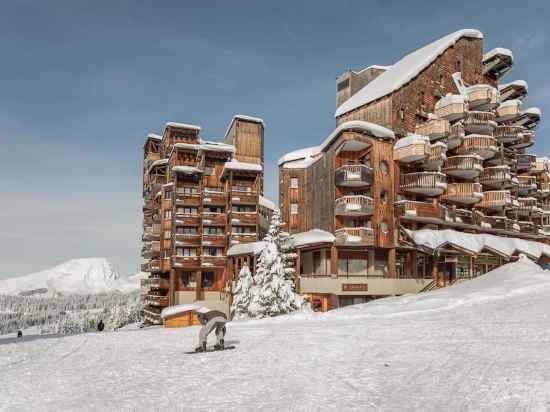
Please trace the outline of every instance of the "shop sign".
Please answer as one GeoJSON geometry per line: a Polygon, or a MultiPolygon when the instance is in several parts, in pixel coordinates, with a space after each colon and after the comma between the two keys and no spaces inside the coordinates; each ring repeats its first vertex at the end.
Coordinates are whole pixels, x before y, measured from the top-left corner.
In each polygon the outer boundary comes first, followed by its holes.
{"type": "Polygon", "coordinates": [[[342,291],[345,292],[363,292],[368,291],[368,284],[366,283],[343,283],[342,286],[342,291]]]}

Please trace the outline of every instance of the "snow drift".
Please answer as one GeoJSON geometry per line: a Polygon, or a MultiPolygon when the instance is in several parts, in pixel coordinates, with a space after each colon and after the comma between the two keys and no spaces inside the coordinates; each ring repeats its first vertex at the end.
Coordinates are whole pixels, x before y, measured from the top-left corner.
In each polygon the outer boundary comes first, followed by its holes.
{"type": "Polygon", "coordinates": [[[68,294],[93,294],[117,291],[129,291],[139,289],[139,276],[132,277],[132,279],[120,275],[105,258],[84,258],[70,260],[50,269],[24,276],[12,278],[0,281],[0,294],[12,295],[17,294],[55,293],[68,294]]]}

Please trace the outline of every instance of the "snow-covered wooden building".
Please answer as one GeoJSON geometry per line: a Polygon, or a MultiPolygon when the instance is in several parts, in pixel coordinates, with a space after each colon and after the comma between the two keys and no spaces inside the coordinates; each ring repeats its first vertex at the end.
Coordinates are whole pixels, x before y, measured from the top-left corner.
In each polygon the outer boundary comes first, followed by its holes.
{"type": "Polygon", "coordinates": [[[319,229],[333,234],[335,240],[301,249],[297,265],[297,283],[301,292],[322,300],[322,308],[328,308],[366,301],[374,297],[417,292],[481,274],[514,258],[521,252],[540,262],[549,258],[550,214],[550,176],[547,159],[526,153],[534,142],[535,130],[542,117],[541,111],[526,104],[528,87],[525,81],[500,82],[511,71],[514,60],[511,50],[499,48],[484,52],[482,32],[466,29],[452,33],[409,54],[391,66],[370,66],[363,70],[346,72],[336,79],[336,129],[317,146],[296,150],[281,157],[279,161],[281,211],[287,230],[294,234],[319,229]],[[439,242],[425,242],[429,233],[438,238],[439,242]]]}

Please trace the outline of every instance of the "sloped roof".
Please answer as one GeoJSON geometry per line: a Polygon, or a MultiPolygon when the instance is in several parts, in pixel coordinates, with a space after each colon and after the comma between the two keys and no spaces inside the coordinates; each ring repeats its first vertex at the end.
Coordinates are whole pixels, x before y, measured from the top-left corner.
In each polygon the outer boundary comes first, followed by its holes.
{"type": "Polygon", "coordinates": [[[400,60],[386,71],[369,83],[344,103],[336,110],[335,117],[340,116],[357,108],[387,95],[400,88],[418,75],[446,50],[453,45],[462,37],[483,39],[483,35],[480,31],[471,29],[463,29],[450,34],[419,49],[407,55],[400,60]]]}

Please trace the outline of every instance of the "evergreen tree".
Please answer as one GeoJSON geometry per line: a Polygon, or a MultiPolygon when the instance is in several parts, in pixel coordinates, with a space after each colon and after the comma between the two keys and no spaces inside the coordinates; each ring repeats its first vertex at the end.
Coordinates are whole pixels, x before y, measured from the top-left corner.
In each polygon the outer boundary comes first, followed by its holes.
{"type": "Polygon", "coordinates": [[[252,300],[254,285],[252,276],[248,265],[245,263],[241,269],[239,274],[239,278],[235,290],[235,294],[231,309],[234,319],[243,319],[249,317],[249,307],[252,300]]]}
{"type": "Polygon", "coordinates": [[[281,223],[279,211],[275,209],[268,232],[264,240],[266,244],[260,255],[257,263],[255,280],[257,286],[249,310],[250,315],[259,318],[284,314],[300,309],[304,305],[305,299],[295,292],[292,277],[294,273],[288,266],[290,259],[290,247],[288,234],[281,231],[281,223]]]}

